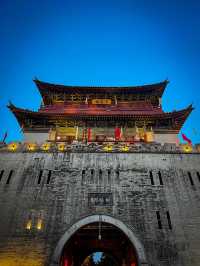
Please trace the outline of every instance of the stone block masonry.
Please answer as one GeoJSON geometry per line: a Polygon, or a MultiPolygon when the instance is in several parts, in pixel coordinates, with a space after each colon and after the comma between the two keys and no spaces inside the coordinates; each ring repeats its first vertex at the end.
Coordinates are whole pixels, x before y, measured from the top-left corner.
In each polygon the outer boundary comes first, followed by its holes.
{"type": "Polygon", "coordinates": [[[200,154],[168,153],[76,153],[14,152],[16,153],[2,152],[0,156],[0,266],[23,266],[27,265],[42,266],[52,265],[52,256],[59,240],[69,227],[79,220],[90,215],[99,214],[109,215],[121,221],[129,227],[143,244],[149,266],[199,266],[200,254],[200,154]]]}

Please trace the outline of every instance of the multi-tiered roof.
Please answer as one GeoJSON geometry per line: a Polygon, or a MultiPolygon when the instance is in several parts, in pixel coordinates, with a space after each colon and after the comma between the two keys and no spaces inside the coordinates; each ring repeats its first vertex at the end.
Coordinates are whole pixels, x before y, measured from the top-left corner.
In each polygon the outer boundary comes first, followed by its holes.
{"type": "Polygon", "coordinates": [[[164,112],[162,108],[161,101],[162,96],[168,81],[164,81],[159,83],[149,85],[120,87],[100,87],[78,86],[69,86],[59,85],[43,82],[36,79],[34,81],[37,86],[42,97],[43,103],[37,112],[16,107],[12,103],[8,106],[16,117],[19,123],[24,130],[30,127],[51,127],[60,124],[62,125],[65,121],[73,121],[75,124],[87,126],[87,123],[103,121],[113,124],[112,121],[123,126],[126,122],[130,125],[139,124],[143,123],[154,128],[154,130],[161,129],[173,130],[178,132],[193,109],[191,105],[184,109],[179,111],[168,112],[164,112]]]}

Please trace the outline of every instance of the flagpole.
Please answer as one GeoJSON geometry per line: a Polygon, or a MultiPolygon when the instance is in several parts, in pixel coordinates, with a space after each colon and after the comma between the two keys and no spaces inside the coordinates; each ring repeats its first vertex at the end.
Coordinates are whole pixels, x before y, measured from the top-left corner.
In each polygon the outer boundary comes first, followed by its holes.
{"type": "Polygon", "coordinates": [[[7,131],[6,131],[3,138],[2,142],[5,143],[5,141],[7,137],[8,134],[7,131]]]}

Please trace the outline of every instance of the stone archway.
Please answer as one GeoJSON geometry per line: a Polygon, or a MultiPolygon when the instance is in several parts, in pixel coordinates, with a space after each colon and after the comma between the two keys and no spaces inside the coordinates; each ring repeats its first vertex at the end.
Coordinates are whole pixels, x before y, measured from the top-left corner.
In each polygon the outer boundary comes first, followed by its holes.
{"type": "Polygon", "coordinates": [[[60,264],[62,253],[66,244],[72,237],[76,232],[85,226],[96,223],[100,223],[99,222],[111,225],[116,228],[117,228],[125,235],[132,245],[135,251],[135,253],[137,260],[137,266],[147,266],[148,264],[147,262],[145,253],[144,248],[140,241],[136,236],[132,230],[121,221],[111,216],[105,215],[92,215],[84,218],[78,221],[71,226],[64,234],[59,241],[54,252],[52,260],[51,266],[60,266],[60,264]]]}

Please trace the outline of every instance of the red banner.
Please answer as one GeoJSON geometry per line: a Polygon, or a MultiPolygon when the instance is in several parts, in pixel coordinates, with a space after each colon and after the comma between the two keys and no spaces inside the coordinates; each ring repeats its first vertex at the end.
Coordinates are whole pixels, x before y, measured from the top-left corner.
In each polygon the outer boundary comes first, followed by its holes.
{"type": "Polygon", "coordinates": [[[115,140],[119,140],[121,136],[121,129],[117,127],[115,129],[115,140]]]}
{"type": "Polygon", "coordinates": [[[88,128],[88,140],[86,141],[91,142],[92,133],[91,128],[88,128]]]}

